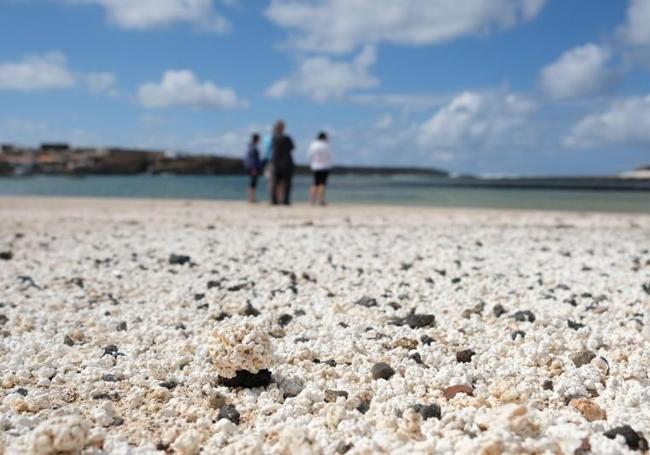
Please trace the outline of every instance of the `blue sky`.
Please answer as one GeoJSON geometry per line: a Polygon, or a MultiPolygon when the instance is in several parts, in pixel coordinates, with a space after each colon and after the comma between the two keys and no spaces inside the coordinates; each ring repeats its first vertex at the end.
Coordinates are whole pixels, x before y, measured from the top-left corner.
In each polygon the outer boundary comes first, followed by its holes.
{"type": "Polygon", "coordinates": [[[265,131],[276,118],[284,118],[298,145],[297,158],[302,162],[309,142],[321,128],[331,133],[336,162],[348,164],[436,166],[458,172],[497,174],[600,174],[624,171],[650,162],[650,9],[650,0],[198,0],[0,0],[0,141],[31,145],[46,141],[67,141],[75,145],[100,145],[163,149],[189,152],[241,155],[250,132],[265,131]]]}

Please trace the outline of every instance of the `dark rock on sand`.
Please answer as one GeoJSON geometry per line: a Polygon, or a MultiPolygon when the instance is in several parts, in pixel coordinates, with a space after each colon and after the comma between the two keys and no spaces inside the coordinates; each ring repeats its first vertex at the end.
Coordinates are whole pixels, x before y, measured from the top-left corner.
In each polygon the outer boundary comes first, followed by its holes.
{"type": "Polygon", "coordinates": [[[225,378],[221,376],[218,377],[218,384],[224,386],[233,388],[238,387],[247,388],[266,387],[271,383],[272,377],[271,373],[268,369],[264,369],[255,374],[245,370],[237,370],[235,378],[225,378]]]}
{"type": "Polygon", "coordinates": [[[335,401],[339,398],[337,397],[343,397],[347,399],[349,395],[348,392],[340,390],[334,390],[328,389],[324,391],[324,400],[327,402],[337,402],[335,401]]]}
{"type": "Polygon", "coordinates": [[[416,352],[409,356],[409,358],[413,360],[418,364],[423,364],[423,362],[420,353],[416,352]]]}
{"type": "Polygon", "coordinates": [[[431,314],[416,314],[414,309],[406,316],[407,317],[394,319],[389,323],[400,326],[406,325],[413,329],[428,327],[435,327],[435,316],[431,314]]]}
{"type": "Polygon", "coordinates": [[[243,313],[243,314],[247,316],[257,316],[261,314],[249,301],[243,313]]]}
{"type": "Polygon", "coordinates": [[[178,385],[177,382],[173,381],[166,381],[159,384],[160,386],[169,390],[172,390],[178,385]]]}
{"type": "Polygon", "coordinates": [[[649,282],[642,284],[642,289],[644,290],[646,294],[650,295],[650,282],[649,282]]]}
{"type": "Polygon", "coordinates": [[[105,356],[106,355],[110,355],[116,358],[121,355],[124,356],[124,354],[119,352],[117,346],[115,345],[109,345],[103,348],[103,353],[101,357],[105,356]]]}
{"type": "Polygon", "coordinates": [[[511,335],[511,337],[513,341],[516,340],[517,337],[525,338],[526,334],[524,331],[518,330],[516,331],[514,331],[511,335]]]}
{"type": "Polygon", "coordinates": [[[462,393],[470,396],[474,396],[473,395],[474,388],[469,384],[458,384],[460,385],[455,385],[448,387],[443,390],[443,394],[447,400],[454,398],[457,394],[462,393]]]}
{"type": "Polygon", "coordinates": [[[218,415],[218,420],[222,419],[226,419],[232,421],[235,425],[239,425],[240,421],[240,414],[237,410],[234,405],[230,404],[223,407],[220,411],[218,415]]]}
{"type": "Polygon", "coordinates": [[[16,393],[24,397],[28,395],[28,393],[27,389],[21,387],[16,389],[15,392],[16,393]]]}
{"type": "Polygon", "coordinates": [[[206,284],[207,289],[217,288],[221,288],[221,280],[212,280],[208,281],[207,286],[206,284]]]}
{"type": "Polygon", "coordinates": [[[591,362],[596,356],[592,351],[588,350],[584,350],[571,355],[571,359],[576,367],[580,367],[591,362]]]}
{"type": "Polygon", "coordinates": [[[127,323],[124,321],[122,321],[117,325],[116,330],[119,331],[127,331],[127,323]]]}
{"type": "Polygon", "coordinates": [[[337,445],[336,452],[341,455],[343,455],[353,448],[353,444],[351,443],[346,443],[342,441],[337,445]]]}
{"type": "Polygon", "coordinates": [[[423,335],[420,339],[421,343],[425,345],[429,345],[436,341],[431,337],[427,335],[423,335]]]}
{"type": "Polygon", "coordinates": [[[354,302],[356,303],[355,304],[369,308],[378,306],[377,299],[366,296],[364,296],[354,302]]]}
{"type": "Polygon", "coordinates": [[[363,400],[356,409],[362,414],[366,414],[368,412],[370,405],[370,400],[363,400]]]}
{"type": "Polygon", "coordinates": [[[646,439],[640,433],[636,432],[633,428],[628,425],[624,425],[619,427],[614,428],[604,433],[604,436],[611,439],[615,439],[619,436],[622,436],[625,440],[626,445],[632,450],[644,451],[648,450],[648,443],[646,439]]]}
{"type": "Polygon", "coordinates": [[[468,349],[466,350],[460,351],[456,353],[456,359],[458,363],[467,363],[471,362],[472,357],[476,354],[475,351],[471,350],[472,349],[468,349]]]}
{"type": "Polygon", "coordinates": [[[567,323],[568,327],[574,330],[579,330],[582,328],[586,327],[584,324],[570,320],[567,320],[567,323]]]}
{"type": "Polygon", "coordinates": [[[63,343],[68,346],[74,346],[75,342],[74,341],[69,335],[66,335],[65,334],[63,343]]]}
{"type": "Polygon", "coordinates": [[[534,322],[536,318],[535,317],[535,316],[532,312],[528,310],[523,310],[525,311],[518,311],[514,313],[512,317],[516,320],[518,321],[525,322],[534,322]]]}
{"type": "Polygon", "coordinates": [[[278,319],[278,324],[283,327],[287,326],[291,321],[293,318],[291,315],[287,314],[282,314],[278,319]]]}
{"type": "Polygon", "coordinates": [[[546,380],[542,385],[543,390],[547,390],[551,391],[554,389],[554,385],[552,380],[546,380]]]}
{"type": "Polygon", "coordinates": [[[0,252],[0,260],[5,260],[7,261],[12,259],[13,257],[13,253],[10,251],[2,251],[4,252],[0,252]]]}
{"type": "Polygon", "coordinates": [[[2,314],[0,314],[0,326],[1,326],[5,325],[8,321],[9,320],[6,315],[2,314]]]}
{"type": "Polygon", "coordinates": [[[379,362],[374,365],[371,370],[372,375],[375,380],[382,379],[389,380],[395,373],[394,369],[387,364],[383,362],[379,362]]]}
{"type": "Polygon", "coordinates": [[[205,296],[205,294],[203,293],[197,293],[195,294],[194,295],[194,299],[195,301],[199,301],[203,299],[205,296]]]}
{"type": "Polygon", "coordinates": [[[169,258],[169,264],[172,265],[183,265],[188,263],[191,261],[191,257],[186,255],[183,255],[171,254],[169,258]]]}
{"type": "Polygon", "coordinates": [[[113,374],[105,374],[102,376],[102,380],[108,382],[118,382],[118,377],[113,374]]]}
{"type": "Polygon", "coordinates": [[[413,411],[414,410],[422,416],[423,420],[427,420],[430,418],[435,418],[439,420],[441,419],[441,409],[439,405],[435,404],[426,405],[422,404],[417,404],[412,406],[413,411]]]}
{"type": "Polygon", "coordinates": [[[507,312],[505,308],[500,304],[498,304],[493,307],[493,313],[496,318],[500,318],[501,316],[507,312]]]}

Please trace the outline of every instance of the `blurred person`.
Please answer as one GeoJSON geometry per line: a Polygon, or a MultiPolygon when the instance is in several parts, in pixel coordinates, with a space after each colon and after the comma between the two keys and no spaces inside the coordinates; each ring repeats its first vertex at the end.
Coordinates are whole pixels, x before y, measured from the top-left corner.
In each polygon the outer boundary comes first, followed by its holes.
{"type": "Polygon", "coordinates": [[[273,132],[271,131],[265,134],[262,140],[262,158],[263,174],[265,179],[267,183],[267,189],[271,204],[274,200],[273,189],[273,177],[272,154],[273,150],[272,146],[273,138],[273,132]]]}
{"type": "Polygon", "coordinates": [[[327,182],[330,171],[332,167],[332,159],[330,147],[327,134],[324,132],[320,132],[317,137],[310,145],[308,151],[308,155],[310,163],[310,167],[313,174],[314,182],[310,189],[310,201],[312,205],[319,204],[323,206],[327,204],[325,199],[327,182]]]}
{"type": "Polygon", "coordinates": [[[290,205],[291,186],[294,169],[294,163],[292,153],[295,147],[292,138],[285,134],[285,124],[282,120],[278,120],[274,127],[274,133],[272,143],[272,171],[273,179],[272,203],[277,204],[290,205]]]}
{"type": "Polygon", "coordinates": [[[256,203],[256,190],[259,176],[263,170],[259,149],[260,135],[254,132],[251,137],[244,162],[244,166],[246,171],[249,176],[248,197],[248,203],[256,203]]]}

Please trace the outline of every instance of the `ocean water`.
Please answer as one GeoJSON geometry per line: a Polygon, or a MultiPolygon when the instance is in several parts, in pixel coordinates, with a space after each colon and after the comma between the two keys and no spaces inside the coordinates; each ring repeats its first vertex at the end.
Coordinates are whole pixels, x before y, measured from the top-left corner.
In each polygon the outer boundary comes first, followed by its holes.
{"type": "MultiPolygon", "coordinates": [[[[650,213],[650,191],[641,189],[635,191],[610,189],[605,191],[591,189],[537,188],[506,188],[488,184],[459,186],[448,180],[409,176],[375,176],[335,175],[330,177],[328,200],[331,204],[342,203],[385,204],[423,206],[551,210],[594,211],[613,212],[650,213]]],[[[57,176],[37,176],[0,178],[0,196],[74,196],[89,197],[245,200],[248,178],[244,176],[210,176],[138,175],[134,176],[91,176],[79,177],[57,176]]],[[[295,176],[293,188],[293,201],[307,202],[311,176],[295,176]]],[[[266,182],[261,178],[258,190],[258,198],[262,201],[267,201],[266,182]]]]}

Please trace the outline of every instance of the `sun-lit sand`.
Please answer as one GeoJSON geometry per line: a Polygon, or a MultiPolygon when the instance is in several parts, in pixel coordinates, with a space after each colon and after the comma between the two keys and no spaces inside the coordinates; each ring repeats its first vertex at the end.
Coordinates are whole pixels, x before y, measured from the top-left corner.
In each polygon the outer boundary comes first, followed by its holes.
{"type": "Polygon", "coordinates": [[[293,453],[566,453],[626,453],[632,447],[646,448],[650,433],[650,216],[640,215],[486,211],[372,206],[289,207],[201,201],[0,198],[0,451],[10,454],[71,452],[98,453],[293,453]],[[270,370],[270,384],[252,389],[223,385],[243,369],[255,375],[270,370]]]}

